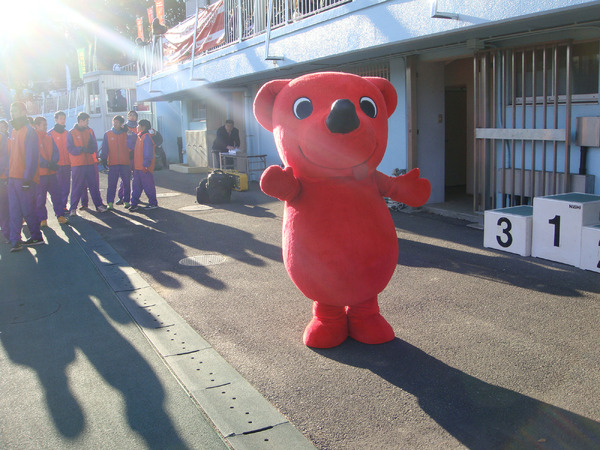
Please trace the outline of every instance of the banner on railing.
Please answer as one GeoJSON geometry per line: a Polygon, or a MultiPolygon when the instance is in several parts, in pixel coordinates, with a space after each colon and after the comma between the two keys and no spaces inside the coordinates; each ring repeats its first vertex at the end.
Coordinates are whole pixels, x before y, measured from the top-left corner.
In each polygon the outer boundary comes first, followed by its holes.
{"type": "Polygon", "coordinates": [[[147,9],[147,14],[149,22],[150,27],[152,23],[154,18],[154,11],[152,6],[148,8],[147,9]]]}
{"type": "Polygon", "coordinates": [[[144,41],[144,37],[143,18],[141,17],[137,17],[136,22],[137,26],[137,30],[138,38],[139,38],[143,41],[144,41]]]}
{"type": "Polygon", "coordinates": [[[165,24],[165,19],[164,14],[165,16],[164,7],[164,0],[155,0],[156,13],[159,20],[160,24],[165,24]]]}
{"type": "Polygon", "coordinates": [[[86,73],[86,65],[85,52],[85,48],[77,48],[78,64],[79,76],[82,80],[84,74],[86,73]]]}
{"type": "MultiPolygon", "coordinates": [[[[195,55],[199,55],[211,48],[215,47],[224,43],[225,33],[224,11],[223,0],[220,0],[204,9],[200,9],[197,14],[198,27],[197,25],[195,55]]],[[[194,31],[196,27],[195,17],[193,16],[176,26],[170,29],[164,34],[165,42],[163,48],[163,54],[165,58],[165,64],[173,64],[191,58],[194,38],[194,31]]]]}

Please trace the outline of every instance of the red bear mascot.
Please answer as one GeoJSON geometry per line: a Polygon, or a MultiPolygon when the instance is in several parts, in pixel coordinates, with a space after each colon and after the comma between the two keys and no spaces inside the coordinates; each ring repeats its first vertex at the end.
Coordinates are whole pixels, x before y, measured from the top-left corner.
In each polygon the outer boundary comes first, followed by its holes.
{"type": "Polygon", "coordinates": [[[259,91],[254,103],[254,113],[261,126],[273,132],[279,154],[286,167],[269,166],[264,173],[259,184],[265,193],[285,202],[282,242],[284,264],[292,280],[304,295],[314,301],[313,316],[304,333],[304,343],[310,347],[327,348],[339,345],[349,336],[362,343],[377,344],[394,340],[394,330],[380,314],[377,297],[392,277],[398,258],[398,242],[395,227],[383,197],[388,197],[411,206],[421,206],[430,196],[430,185],[427,179],[419,178],[418,168],[400,177],[389,177],[376,170],[387,147],[388,119],[397,105],[397,96],[392,84],[383,78],[363,77],[345,73],[323,72],[306,75],[293,80],[275,80],[267,83],[259,91]]]}

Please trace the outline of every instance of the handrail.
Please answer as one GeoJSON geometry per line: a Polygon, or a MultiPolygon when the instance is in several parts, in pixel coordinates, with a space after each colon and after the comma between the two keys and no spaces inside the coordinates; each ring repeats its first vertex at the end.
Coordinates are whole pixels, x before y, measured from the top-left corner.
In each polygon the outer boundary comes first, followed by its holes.
{"type": "Polygon", "coordinates": [[[194,78],[194,65],[196,45],[197,40],[198,20],[198,15],[199,7],[198,0],[196,0],[196,4],[195,15],[196,16],[194,34],[193,38],[192,51],[191,63],[190,72],[190,81],[205,81],[205,78],[194,78]]]}
{"type": "Polygon", "coordinates": [[[273,4],[273,0],[269,0],[269,5],[267,13],[267,24],[265,42],[265,54],[264,59],[267,60],[277,61],[278,60],[283,60],[284,58],[283,56],[279,56],[269,55],[270,38],[271,26],[272,16],[273,4]]]}

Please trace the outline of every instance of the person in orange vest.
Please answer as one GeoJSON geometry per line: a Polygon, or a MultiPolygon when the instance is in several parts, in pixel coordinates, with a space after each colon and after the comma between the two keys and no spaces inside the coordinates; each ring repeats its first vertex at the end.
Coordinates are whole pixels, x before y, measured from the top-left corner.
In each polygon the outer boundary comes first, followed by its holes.
{"type": "Polygon", "coordinates": [[[77,205],[82,198],[85,190],[89,189],[91,198],[98,212],[105,212],[107,209],[102,200],[99,189],[99,183],[97,162],[97,158],[96,154],[98,149],[95,135],[93,131],[89,126],[89,114],[82,112],[77,115],[77,123],[69,132],[67,138],[67,151],[69,152],[72,172],[72,181],[70,211],[70,216],[76,216],[77,205]]]}
{"type": "Polygon", "coordinates": [[[48,216],[46,206],[47,193],[50,194],[53,206],[54,212],[60,224],[66,224],[68,221],[61,206],[60,191],[57,179],[57,173],[59,157],[59,151],[53,143],[52,137],[47,133],[47,120],[43,117],[39,116],[34,119],[34,127],[38,135],[39,147],[39,168],[40,180],[38,185],[36,195],[36,209],[40,222],[41,227],[48,226],[47,221],[48,216]]]}
{"type": "Polygon", "coordinates": [[[149,204],[143,209],[150,210],[158,208],[153,172],[155,163],[155,154],[154,143],[149,133],[152,124],[146,119],[141,119],[138,124],[138,139],[135,146],[134,155],[134,170],[132,186],[132,195],[130,211],[134,211],[138,209],[138,205],[142,191],[147,195],[149,204]]]}
{"type": "MultiPolygon", "coordinates": [[[[133,156],[136,143],[138,136],[137,125],[138,127],[138,113],[134,110],[130,110],[127,115],[127,121],[125,125],[127,130],[127,144],[130,150],[130,170],[132,173],[134,169],[133,162],[133,156]]],[[[121,181],[118,193],[118,197],[119,199],[116,203],[116,205],[123,205],[125,202],[124,195],[125,187],[122,179],[121,181]]],[[[131,190],[131,186],[129,189],[131,190]]]]}
{"type": "Polygon", "coordinates": [[[70,192],[71,176],[71,168],[69,156],[67,149],[67,136],[68,132],[65,127],[66,119],[66,114],[62,111],[57,111],[54,115],[55,124],[52,130],[48,134],[52,137],[54,146],[59,156],[57,173],[56,173],[59,190],[60,200],[60,206],[63,211],[63,216],[68,213],[67,207],[68,197],[70,192]]]}
{"type": "Polygon", "coordinates": [[[10,107],[12,131],[9,148],[8,191],[9,199],[11,253],[21,250],[24,245],[36,245],[44,243],[39,221],[35,209],[35,198],[36,186],[39,180],[39,152],[38,135],[28,122],[26,105],[21,102],[14,102],[10,107]],[[27,240],[21,243],[21,235],[23,220],[25,218],[31,237],[27,240]]]}
{"type": "Polygon", "coordinates": [[[5,120],[1,120],[0,123],[0,228],[6,244],[10,241],[9,224],[8,182],[8,164],[9,160],[8,151],[8,122],[5,120]]]}
{"type": "Polygon", "coordinates": [[[124,127],[125,119],[120,115],[113,117],[113,128],[105,133],[100,152],[100,157],[103,162],[109,166],[108,177],[107,195],[106,200],[108,205],[108,209],[114,209],[113,203],[115,198],[117,187],[117,183],[120,177],[124,187],[123,198],[125,208],[129,208],[131,193],[130,189],[131,183],[130,150],[127,144],[128,134],[128,129],[124,127]]]}

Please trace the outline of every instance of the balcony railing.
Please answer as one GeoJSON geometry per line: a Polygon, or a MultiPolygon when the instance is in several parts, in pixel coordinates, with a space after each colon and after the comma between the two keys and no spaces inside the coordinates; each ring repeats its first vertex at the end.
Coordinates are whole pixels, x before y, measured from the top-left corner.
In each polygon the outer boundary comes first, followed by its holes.
{"type": "Polygon", "coordinates": [[[48,93],[44,92],[21,99],[26,104],[28,115],[35,116],[48,114],[60,110],[64,111],[67,115],[72,114],[74,115],[78,112],[83,109],[85,90],[84,86],[78,86],[69,91],[65,90],[55,91],[48,93]]]}
{"type": "Polygon", "coordinates": [[[211,5],[205,11],[199,10],[198,23],[194,23],[193,17],[171,29],[163,36],[155,37],[152,43],[140,48],[138,56],[138,77],[142,79],[175,64],[183,62],[263,34],[269,29],[275,29],[320,13],[354,0],[221,0],[211,5]],[[193,39],[194,32],[199,36],[207,26],[212,27],[209,46],[202,46],[204,41],[193,39]],[[189,33],[188,48],[182,48],[182,33],[189,33]],[[270,12],[271,21],[270,27],[266,26],[270,12]],[[169,38],[173,41],[178,40],[177,44],[169,43],[169,38]],[[192,38],[196,45],[193,51],[192,38]],[[170,57],[175,52],[176,58],[170,57]],[[177,51],[172,50],[177,45],[177,51]],[[271,3],[271,11],[268,10],[271,3]]]}
{"type": "MultiPolygon", "coordinates": [[[[227,22],[225,26],[226,30],[226,45],[254,37],[265,32],[267,28],[267,23],[269,0],[224,0],[227,22]]],[[[271,29],[276,28],[297,21],[351,1],[352,0],[273,0],[271,15],[271,29]]]]}

